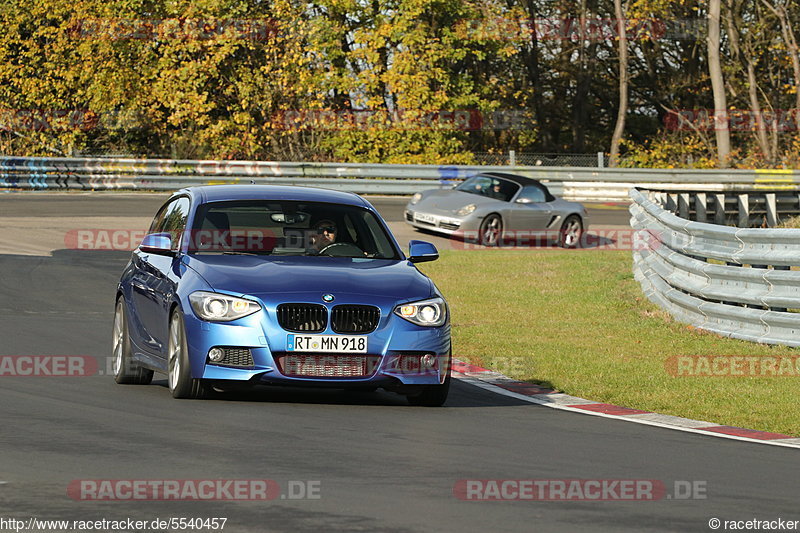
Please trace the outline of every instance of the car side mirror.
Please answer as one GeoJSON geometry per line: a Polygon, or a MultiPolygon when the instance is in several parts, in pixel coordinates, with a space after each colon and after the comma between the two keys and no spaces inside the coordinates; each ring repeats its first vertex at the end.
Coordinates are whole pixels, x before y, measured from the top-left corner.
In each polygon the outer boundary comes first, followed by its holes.
{"type": "Polygon", "coordinates": [[[170,233],[157,233],[146,235],[139,247],[142,252],[170,256],[175,255],[171,248],[172,246],[172,241],[170,233]]]}
{"type": "Polygon", "coordinates": [[[439,257],[438,251],[433,244],[425,241],[411,240],[409,243],[409,255],[408,260],[413,263],[419,263],[437,260],[439,257]]]}

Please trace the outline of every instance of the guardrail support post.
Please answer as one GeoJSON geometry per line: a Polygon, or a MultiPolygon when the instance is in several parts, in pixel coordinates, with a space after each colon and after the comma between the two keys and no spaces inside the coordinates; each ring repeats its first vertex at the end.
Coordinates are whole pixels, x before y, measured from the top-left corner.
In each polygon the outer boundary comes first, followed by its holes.
{"type": "Polygon", "coordinates": [[[667,193],[666,196],[665,209],[673,214],[676,210],[677,206],[677,194],[673,193],[667,193]]]}
{"type": "Polygon", "coordinates": [[[726,197],[725,193],[715,193],[715,210],[714,223],[720,225],[725,225],[726,221],[725,210],[726,197]]]}
{"type": "Polygon", "coordinates": [[[678,198],[678,211],[680,217],[689,220],[689,205],[690,193],[679,193],[678,198]]]}
{"type": "Polygon", "coordinates": [[[743,193],[738,195],[738,227],[743,228],[749,227],[749,194],[743,193]]]}
{"type": "Polygon", "coordinates": [[[776,227],[778,223],[777,218],[777,210],[776,193],[766,193],[766,205],[767,227],[771,228],[776,227]]]}
{"type": "Polygon", "coordinates": [[[604,152],[597,152],[597,164],[598,168],[603,168],[604,166],[604,152]]]}
{"type": "Polygon", "coordinates": [[[706,193],[702,192],[695,193],[695,209],[696,215],[695,219],[699,222],[707,223],[707,197],[706,193]]]}

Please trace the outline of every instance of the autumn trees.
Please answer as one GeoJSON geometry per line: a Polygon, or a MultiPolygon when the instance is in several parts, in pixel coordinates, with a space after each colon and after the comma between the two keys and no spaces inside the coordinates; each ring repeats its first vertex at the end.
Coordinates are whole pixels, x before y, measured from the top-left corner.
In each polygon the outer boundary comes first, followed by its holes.
{"type": "Polygon", "coordinates": [[[0,152],[19,155],[110,154],[170,157],[437,163],[469,163],[475,152],[535,151],[548,152],[619,152],[621,165],[668,166],[778,166],[799,163],[800,53],[797,42],[800,8],[788,0],[313,0],[220,1],[106,0],[10,0],[0,5],[0,152]],[[727,118],[727,129],[720,128],[715,116],[727,118]]]}

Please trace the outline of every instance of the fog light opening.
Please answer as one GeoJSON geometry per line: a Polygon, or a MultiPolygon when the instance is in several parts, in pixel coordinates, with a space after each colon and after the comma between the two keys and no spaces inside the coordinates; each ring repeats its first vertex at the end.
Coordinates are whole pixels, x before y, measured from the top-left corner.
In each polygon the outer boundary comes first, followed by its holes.
{"type": "Polygon", "coordinates": [[[429,369],[436,369],[436,361],[437,357],[433,354],[426,354],[422,356],[421,361],[422,368],[426,370],[429,369]]]}
{"type": "Polygon", "coordinates": [[[225,356],[225,352],[221,348],[215,347],[210,349],[208,353],[208,358],[213,362],[219,362],[223,360],[225,356]]]}

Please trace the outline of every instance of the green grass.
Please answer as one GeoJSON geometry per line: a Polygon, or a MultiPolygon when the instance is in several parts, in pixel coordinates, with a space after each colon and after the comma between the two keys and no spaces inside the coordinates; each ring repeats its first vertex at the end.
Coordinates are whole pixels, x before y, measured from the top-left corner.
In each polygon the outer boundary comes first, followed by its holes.
{"type": "Polygon", "coordinates": [[[481,251],[443,251],[439,261],[419,265],[445,294],[451,306],[455,357],[490,368],[520,380],[546,384],[564,392],[593,400],[717,423],[800,436],[800,410],[796,409],[800,377],[675,377],[666,370],[667,358],[682,355],[797,355],[800,351],[786,347],[762,345],[720,337],[679,323],[645,299],[631,272],[631,252],[586,250],[489,250],[481,251]]]}
{"type": "Polygon", "coordinates": [[[781,228],[786,228],[790,229],[794,228],[795,229],[800,228],[800,216],[795,216],[785,219],[776,227],[781,228]]]}

